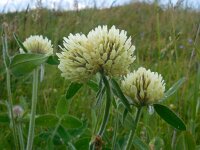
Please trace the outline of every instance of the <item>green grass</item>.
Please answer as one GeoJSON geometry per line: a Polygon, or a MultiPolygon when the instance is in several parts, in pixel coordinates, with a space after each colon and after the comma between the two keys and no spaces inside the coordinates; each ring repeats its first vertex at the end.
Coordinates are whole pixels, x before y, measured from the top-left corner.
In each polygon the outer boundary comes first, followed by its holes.
{"type": "MultiPolygon", "coordinates": [[[[199,54],[200,40],[197,35],[197,32],[200,21],[199,17],[200,13],[190,9],[177,8],[175,9],[171,8],[163,9],[154,4],[136,3],[135,4],[100,10],[93,9],[83,10],[76,12],[71,11],[65,12],[56,12],[43,9],[39,9],[26,12],[3,14],[0,15],[0,22],[6,25],[6,30],[8,37],[9,51],[11,55],[18,53],[18,47],[13,37],[13,32],[17,33],[22,41],[26,38],[33,34],[40,34],[46,36],[53,41],[55,53],[60,51],[58,45],[62,45],[63,37],[67,37],[71,33],[79,33],[77,32],[87,33],[96,26],[101,25],[107,25],[110,27],[115,24],[117,28],[126,30],[129,36],[132,36],[132,40],[136,47],[136,54],[137,58],[131,69],[135,69],[142,65],[143,66],[159,73],[163,75],[167,89],[182,77],[186,77],[186,81],[178,91],[163,104],[167,105],[174,104],[173,110],[177,112],[187,125],[187,129],[193,137],[197,145],[200,145],[200,114],[199,110],[200,100],[200,73],[199,54]],[[188,43],[188,39],[193,39],[192,43],[188,43]],[[193,48],[195,53],[191,60],[193,48]]],[[[65,80],[60,75],[60,71],[54,66],[46,65],[45,78],[39,87],[39,95],[37,109],[37,114],[55,113],[57,103],[65,94],[70,82],[65,80]]],[[[165,149],[169,149],[172,139],[174,129],[161,120],[156,114],[150,115],[144,112],[137,131],[137,136],[141,138],[145,143],[155,147],[155,145],[152,140],[157,136],[157,142],[165,149]]],[[[95,100],[95,93],[84,86],[81,90],[69,103],[69,113],[80,118],[88,119],[89,127],[91,129],[91,108],[94,108],[95,100]]],[[[12,89],[14,104],[21,104],[27,112],[30,110],[32,82],[31,76],[27,76],[20,78],[12,77],[12,89]]],[[[12,149],[12,139],[8,125],[0,124],[0,149],[12,149]]],[[[1,73],[0,74],[0,100],[3,101],[7,100],[6,89],[5,75],[3,72],[3,63],[1,57],[0,62],[1,73]]],[[[112,114],[106,134],[108,139],[104,138],[105,144],[109,145],[108,138],[112,138],[112,134],[113,121],[115,117],[114,109],[112,109],[112,114]]],[[[120,131],[118,135],[122,140],[124,135],[128,135],[130,128],[120,126],[120,131]]],[[[5,107],[0,104],[0,112],[6,111],[5,107]]],[[[40,128],[35,131],[38,134],[45,130],[40,128]]],[[[36,147],[48,146],[40,143],[36,147]]],[[[177,131],[176,139],[182,133],[177,131]]],[[[62,149],[62,146],[57,146],[57,149],[62,149]]]]}

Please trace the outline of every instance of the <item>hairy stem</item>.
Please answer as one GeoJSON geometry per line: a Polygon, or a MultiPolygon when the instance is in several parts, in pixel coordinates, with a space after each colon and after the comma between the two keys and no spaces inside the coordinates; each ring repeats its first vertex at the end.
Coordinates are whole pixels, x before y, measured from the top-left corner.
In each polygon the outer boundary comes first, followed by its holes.
{"type": "Polygon", "coordinates": [[[111,90],[108,80],[107,81],[106,76],[102,75],[102,78],[104,83],[106,87],[106,104],[104,113],[103,120],[101,124],[100,129],[98,133],[98,135],[102,136],[103,134],[108,121],[109,116],[109,112],[111,104],[112,99],[111,98],[111,90]]]}
{"type": "Polygon", "coordinates": [[[11,89],[10,76],[10,72],[8,68],[6,68],[6,72],[7,86],[8,104],[9,102],[8,106],[9,104],[8,108],[9,106],[9,112],[11,120],[11,124],[13,131],[14,142],[15,144],[16,149],[19,149],[17,134],[15,120],[14,121],[13,106],[12,96],[11,89]]]}
{"type": "MultiPolygon", "coordinates": [[[[95,140],[96,137],[100,137],[101,138],[105,130],[108,120],[109,116],[109,112],[111,104],[112,99],[111,96],[112,98],[111,94],[111,90],[109,82],[104,74],[102,72],[101,77],[104,83],[106,90],[106,104],[104,113],[102,122],[101,123],[100,128],[97,134],[94,141],[91,141],[89,145],[89,149],[92,150],[98,146],[100,145],[96,145],[97,141],[95,141],[96,139],[95,140]]],[[[96,126],[98,122],[98,121],[97,119],[96,126]]]]}
{"type": "Polygon", "coordinates": [[[116,111],[115,114],[116,112],[115,120],[114,133],[113,137],[112,148],[113,150],[116,149],[117,134],[118,129],[119,117],[118,110],[119,112],[118,108],[119,110],[118,106],[119,107],[118,105],[116,111]]]}
{"type": "Polygon", "coordinates": [[[34,135],[35,121],[36,109],[37,103],[38,87],[38,80],[39,70],[40,69],[36,68],[33,73],[33,82],[32,97],[31,113],[30,117],[29,128],[28,138],[26,150],[31,150],[33,145],[34,135]]]}
{"type": "Polygon", "coordinates": [[[17,126],[18,133],[20,145],[20,150],[24,150],[24,142],[22,128],[22,124],[23,123],[19,122],[18,121],[17,126]]]}
{"type": "Polygon", "coordinates": [[[139,107],[137,110],[136,119],[135,117],[134,125],[130,133],[127,144],[125,150],[130,150],[131,148],[134,136],[137,126],[138,123],[140,118],[141,114],[142,107],[139,107]]]}

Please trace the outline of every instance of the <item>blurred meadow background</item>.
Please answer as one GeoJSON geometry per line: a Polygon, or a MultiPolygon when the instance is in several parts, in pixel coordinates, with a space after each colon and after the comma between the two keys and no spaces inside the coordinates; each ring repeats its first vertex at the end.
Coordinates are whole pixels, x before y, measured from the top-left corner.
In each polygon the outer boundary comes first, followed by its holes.
{"type": "MultiPolygon", "coordinates": [[[[81,32],[86,34],[92,29],[100,25],[107,25],[110,27],[113,25],[120,29],[126,30],[136,47],[136,61],[133,63],[132,70],[136,69],[140,66],[146,67],[163,75],[167,89],[182,77],[186,77],[186,80],[178,91],[163,103],[176,112],[184,121],[187,127],[187,131],[183,132],[178,131],[162,121],[155,113],[149,115],[149,110],[145,109],[142,117],[137,130],[137,136],[141,140],[137,139],[134,143],[135,149],[167,150],[171,149],[172,144],[174,149],[186,150],[200,149],[200,117],[200,65],[199,61],[200,57],[200,10],[197,5],[194,6],[193,2],[188,3],[184,0],[175,2],[167,2],[163,6],[162,1],[131,1],[124,4],[116,5],[114,1],[100,8],[93,0],[91,5],[79,5],[79,1],[74,0],[72,4],[72,9],[68,10],[58,9],[48,9],[42,5],[41,1],[37,1],[35,9],[28,6],[23,11],[2,12],[0,15],[0,22],[4,27],[8,40],[8,49],[11,56],[19,53],[19,48],[13,37],[13,33],[16,33],[22,41],[31,35],[43,35],[49,38],[52,42],[54,46],[54,52],[61,52],[59,46],[63,44],[63,37],[67,37],[71,33],[76,33],[81,32]]],[[[91,137],[91,131],[92,125],[95,119],[95,92],[84,86],[73,98],[62,103],[64,112],[77,117],[83,124],[82,128],[65,130],[74,138],[67,139],[78,149],[84,149],[79,139],[83,139],[87,137],[91,137]]],[[[56,66],[45,64],[45,72],[44,81],[39,84],[39,94],[37,108],[37,114],[56,114],[60,103],[65,97],[66,92],[70,82],[61,77],[61,73],[56,66]]],[[[18,78],[12,75],[11,82],[11,86],[14,105],[21,105],[25,111],[29,112],[31,103],[32,76],[29,75],[18,78]]],[[[39,127],[35,130],[36,134],[34,148],[35,149],[70,149],[70,146],[66,147],[61,137],[54,138],[51,145],[47,139],[48,132],[53,131],[54,127],[39,127]]],[[[0,117],[0,135],[0,149],[4,150],[13,149],[12,145],[12,136],[11,131],[5,117],[0,117]]],[[[8,110],[4,104],[7,99],[6,82],[6,76],[2,57],[0,60],[0,115],[8,110]]],[[[115,116],[115,110],[112,108],[110,118],[104,138],[104,143],[105,149],[111,144],[109,139],[112,139],[115,116]]],[[[127,118],[127,123],[123,125],[119,122],[119,131],[117,137],[119,143],[127,138],[130,128],[127,118]]],[[[24,127],[27,134],[28,129],[28,125],[24,127]]],[[[25,138],[28,135],[24,134],[25,138]]],[[[0,48],[2,44],[0,41],[0,48]]]]}

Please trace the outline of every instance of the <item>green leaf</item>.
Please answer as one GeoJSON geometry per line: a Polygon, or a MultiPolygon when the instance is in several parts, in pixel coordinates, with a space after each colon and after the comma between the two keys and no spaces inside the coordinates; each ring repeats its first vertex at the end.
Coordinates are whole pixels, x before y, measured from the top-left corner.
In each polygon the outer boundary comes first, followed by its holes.
{"type": "Polygon", "coordinates": [[[25,48],[23,44],[19,38],[14,32],[13,35],[19,47],[22,48],[25,53],[27,53],[28,52],[26,48],[25,48]]]}
{"type": "Polygon", "coordinates": [[[93,91],[97,92],[99,89],[98,85],[95,81],[91,80],[90,79],[87,83],[87,84],[93,91]]]}
{"type": "Polygon", "coordinates": [[[72,138],[70,134],[61,126],[59,126],[57,130],[58,135],[59,133],[60,139],[61,137],[63,142],[64,140],[65,145],[68,145],[68,142],[72,140],[72,138]]]}
{"type": "Polygon", "coordinates": [[[46,115],[41,115],[37,117],[36,118],[35,122],[36,126],[41,127],[55,127],[59,121],[59,119],[57,118],[58,117],[52,114],[44,114],[46,115]]]}
{"type": "Polygon", "coordinates": [[[59,63],[58,56],[56,55],[52,56],[49,56],[46,62],[51,65],[58,65],[59,63]]]}
{"type": "Polygon", "coordinates": [[[64,128],[72,129],[75,128],[79,128],[83,125],[82,124],[81,120],[80,120],[77,118],[73,116],[69,115],[65,115],[62,117],[61,124],[64,128]]]}
{"type": "Polygon", "coordinates": [[[88,128],[88,124],[86,120],[85,120],[80,123],[82,123],[81,127],[77,128],[68,129],[69,134],[73,137],[75,138],[78,137],[84,136],[91,137],[92,134],[90,130],[88,130],[87,126],[88,128]]]}
{"type": "Polygon", "coordinates": [[[164,101],[165,100],[176,92],[185,81],[187,79],[184,77],[180,79],[166,92],[165,91],[164,98],[161,99],[161,101],[164,101]]]}
{"type": "Polygon", "coordinates": [[[38,135],[36,137],[35,135],[34,144],[41,145],[39,144],[44,144],[48,147],[45,147],[49,150],[55,149],[54,148],[53,149],[54,145],[61,145],[62,143],[61,138],[57,135],[56,134],[53,138],[52,137],[52,132],[43,132],[38,135]],[[51,141],[51,137],[52,139],[52,140],[51,141]]]}
{"type": "Polygon", "coordinates": [[[8,124],[10,121],[9,117],[7,113],[0,113],[0,124],[8,124]]]}
{"type": "Polygon", "coordinates": [[[160,117],[163,119],[169,124],[175,128],[179,130],[186,130],[186,127],[182,120],[171,110],[167,107],[163,105],[159,104],[153,104],[154,108],[160,117]]]}
{"type": "Polygon", "coordinates": [[[74,143],[76,144],[74,144],[77,150],[88,150],[89,146],[89,143],[91,138],[90,137],[86,137],[84,138],[79,139],[74,143]]]}
{"type": "Polygon", "coordinates": [[[37,135],[35,135],[34,140],[34,145],[38,145],[42,143],[43,143],[47,144],[45,143],[50,139],[51,133],[52,132],[48,132],[44,131],[45,132],[42,132],[37,135]]]}
{"type": "Polygon", "coordinates": [[[66,95],[66,99],[69,99],[73,97],[79,90],[83,85],[84,84],[76,83],[71,83],[67,91],[66,95]]]}
{"type": "Polygon", "coordinates": [[[187,131],[188,132],[184,132],[179,135],[176,142],[176,150],[195,150],[195,146],[196,146],[194,137],[193,137],[191,133],[187,131]]]}
{"type": "Polygon", "coordinates": [[[10,66],[12,73],[16,76],[20,76],[31,72],[38,66],[44,63],[48,58],[47,56],[40,54],[19,54],[14,56],[11,62],[11,66],[10,66]]]}
{"type": "Polygon", "coordinates": [[[68,104],[69,104],[67,100],[62,98],[58,101],[56,108],[56,113],[59,117],[60,116],[64,115],[68,113],[68,104]]]}
{"type": "Polygon", "coordinates": [[[142,141],[139,137],[135,136],[133,140],[133,144],[136,149],[139,150],[150,150],[149,146],[142,141]]]}
{"type": "Polygon", "coordinates": [[[123,116],[122,121],[124,125],[124,122],[127,116],[128,112],[129,111],[125,108],[123,114],[123,116]]]}
{"type": "Polygon", "coordinates": [[[112,87],[114,89],[113,93],[118,97],[119,97],[122,102],[126,107],[129,112],[131,112],[131,110],[129,102],[124,95],[119,86],[117,82],[113,79],[111,79],[112,87]]]}

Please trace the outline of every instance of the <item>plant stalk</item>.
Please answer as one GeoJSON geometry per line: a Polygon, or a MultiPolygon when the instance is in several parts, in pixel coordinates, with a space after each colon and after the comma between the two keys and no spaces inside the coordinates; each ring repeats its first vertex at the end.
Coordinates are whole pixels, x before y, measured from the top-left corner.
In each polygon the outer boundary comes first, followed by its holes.
{"type": "Polygon", "coordinates": [[[130,150],[131,148],[134,136],[137,126],[138,123],[140,119],[142,107],[138,107],[136,117],[134,123],[134,125],[129,136],[127,144],[125,150],[130,150]]]}
{"type": "Polygon", "coordinates": [[[117,134],[118,129],[119,117],[119,113],[118,115],[119,108],[118,107],[119,107],[118,105],[116,111],[115,114],[116,112],[115,121],[114,132],[112,145],[112,149],[115,150],[116,148],[117,134]]]}
{"type": "MultiPolygon", "coordinates": [[[[109,112],[111,104],[112,99],[111,90],[109,82],[104,74],[102,72],[101,77],[104,83],[106,90],[106,104],[104,113],[102,122],[101,123],[99,131],[98,130],[97,136],[102,137],[103,134],[105,130],[108,120],[109,116],[109,112]]],[[[90,150],[92,150],[96,148],[98,146],[99,148],[99,145],[95,145],[95,143],[98,141],[94,141],[96,140],[96,137],[94,138],[95,140],[90,142],[89,147],[90,150]]],[[[98,124],[98,121],[97,122],[98,124]]]]}
{"type": "Polygon", "coordinates": [[[23,123],[19,122],[18,121],[17,126],[18,133],[20,145],[20,150],[24,150],[24,142],[22,128],[22,124],[23,123]]]}
{"type": "Polygon", "coordinates": [[[102,75],[102,78],[104,83],[106,87],[106,104],[104,113],[103,120],[100,127],[98,134],[100,136],[102,136],[106,127],[108,120],[109,116],[109,112],[111,104],[112,99],[111,98],[111,90],[108,80],[107,81],[106,76],[102,75]]]}
{"type": "Polygon", "coordinates": [[[31,115],[30,116],[29,129],[28,138],[26,150],[32,150],[33,143],[34,137],[35,120],[36,110],[37,103],[38,87],[38,82],[39,72],[39,68],[35,68],[37,69],[34,69],[33,74],[33,82],[32,97],[31,115]]]}
{"type": "Polygon", "coordinates": [[[171,144],[171,148],[174,149],[175,141],[176,141],[177,131],[174,129],[172,140],[171,144]]]}
{"type": "Polygon", "coordinates": [[[12,97],[11,88],[10,84],[11,86],[10,79],[10,72],[8,68],[6,66],[6,74],[7,86],[8,102],[10,104],[8,104],[11,121],[11,125],[13,129],[13,133],[14,141],[16,149],[19,149],[17,134],[15,121],[13,111],[13,104],[12,97]]]}

